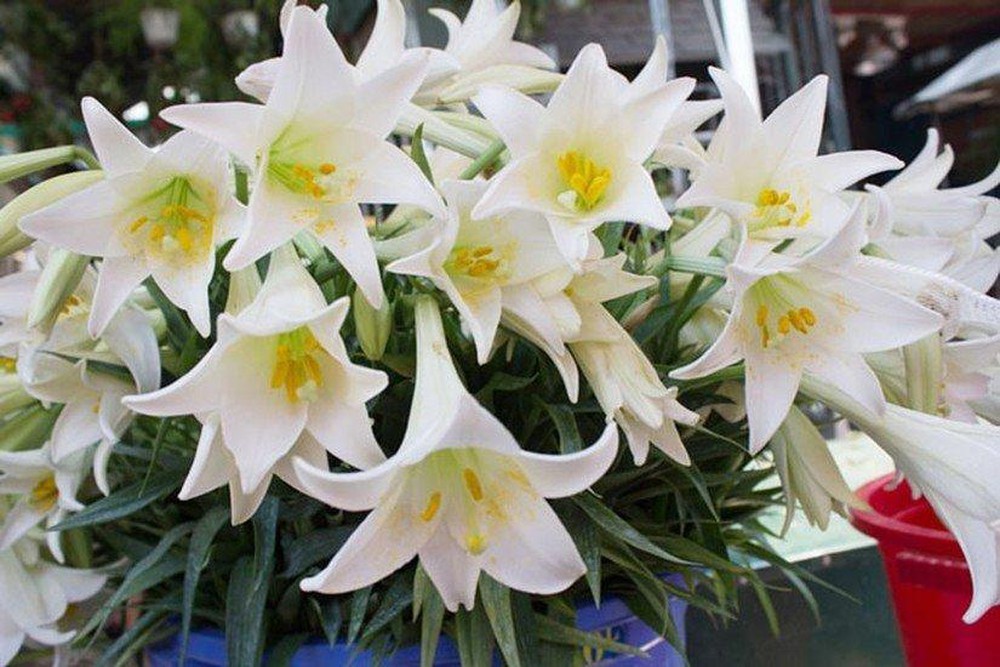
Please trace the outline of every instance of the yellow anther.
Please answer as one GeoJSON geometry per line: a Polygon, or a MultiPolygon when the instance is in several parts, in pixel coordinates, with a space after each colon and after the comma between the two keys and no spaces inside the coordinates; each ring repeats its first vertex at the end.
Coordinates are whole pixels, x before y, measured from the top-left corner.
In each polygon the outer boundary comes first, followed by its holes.
{"type": "Polygon", "coordinates": [[[788,316],[782,315],[778,321],[778,330],[781,335],[788,334],[791,328],[791,322],[788,316]]]}
{"type": "Polygon", "coordinates": [[[795,329],[804,334],[808,333],[808,329],[799,313],[794,310],[789,310],[787,314],[788,318],[795,329]]]}
{"type": "Polygon", "coordinates": [[[327,175],[333,174],[336,170],[336,166],[331,163],[322,163],[319,167],[320,174],[327,175]]]}
{"type": "Polygon", "coordinates": [[[293,403],[314,398],[315,390],[323,385],[322,369],[316,358],[323,350],[307,326],[298,329],[279,335],[275,355],[275,360],[270,380],[270,386],[274,389],[284,388],[288,400],[293,403]]]}
{"type": "Polygon", "coordinates": [[[756,315],[756,322],[757,326],[762,326],[766,324],[768,316],[768,307],[764,304],[759,304],[756,315]]]}
{"type": "Polygon", "coordinates": [[[492,254],[493,250],[492,246],[481,246],[472,250],[472,256],[477,258],[492,254]]]}
{"type": "Polygon", "coordinates": [[[816,317],[814,313],[810,308],[806,307],[801,307],[798,312],[804,322],[807,326],[811,327],[815,325],[817,321],[816,317]]]}
{"type": "Polygon", "coordinates": [[[71,295],[66,298],[61,307],[60,310],[61,315],[68,315],[72,313],[72,311],[81,305],[81,300],[75,295],[71,295]]]}
{"type": "Polygon", "coordinates": [[[148,216],[140,216],[131,223],[128,229],[130,233],[135,233],[145,225],[148,221],[148,216]]]}
{"type": "Polygon", "coordinates": [[[589,210],[595,207],[603,197],[611,181],[611,173],[609,169],[598,167],[594,161],[577,151],[569,151],[557,157],[557,167],[564,182],[570,189],[570,195],[573,199],[572,203],[577,208],[584,210],[589,210]]]}
{"type": "Polygon", "coordinates": [[[479,502],[483,499],[484,495],[481,483],[475,472],[470,468],[464,468],[462,474],[464,483],[470,495],[474,501],[479,502]]]}
{"type": "Polygon", "coordinates": [[[453,250],[445,264],[447,270],[452,273],[464,274],[469,277],[476,278],[490,278],[495,279],[504,277],[506,263],[502,255],[495,254],[495,249],[491,246],[476,246],[474,247],[458,247],[453,250]]]}
{"type": "Polygon", "coordinates": [[[187,227],[179,227],[175,235],[175,237],[183,250],[186,252],[190,252],[193,246],[193,236],[187,227]]]}
{"type": "Polygon", "coordinates": [[[807,209],[803,214],[799,216],[799,208],[793,200],[790,191],[779,191],[772,188],[764,188],[758,194],[755,201],[756,208],[752,216],[756,219],[751,225],[751,229],[762,229],[770,227],[786,227],[793,224],[800,227],[806,225],[812,217],[807,209]]]}
{"type": "Polygon", "coordinates": [[[761,341],[762,347],[766,348],[769,346],[771,338],[770,337],[770,333],[768,328],[766,325],[761,327],[761,341]]]}
{"type": "Polygon", "coordinates": [[[0,371],[7,373],[15,373],[17,370],[17,362],[15,358],[7,357],[0,357],[0,371]]]}
{"type": "Polygon", "coordinates": [[[47,511],[55,505],[59,496],[59,492],[55,480],[54,474],[50,473],[35,484],[31,491],[29,503],[35,508],[41,511],[47,511]]]}
{"type": "Polygon", "coordinates": [[[440,509],[442,496],[441,492],[435,491],[429,495],[427,504],[424,510],[420,513],[420,517],[423,521],[428,522],[434,518],[440,509]]]}
{"type": "Polygon", "coordinates": [[[487,545],[485,537],[478,533],[471,533],[467,535],[466,542],[466,547],[468,552],[473,555],[478,555],[485,551],[487,545]]]}

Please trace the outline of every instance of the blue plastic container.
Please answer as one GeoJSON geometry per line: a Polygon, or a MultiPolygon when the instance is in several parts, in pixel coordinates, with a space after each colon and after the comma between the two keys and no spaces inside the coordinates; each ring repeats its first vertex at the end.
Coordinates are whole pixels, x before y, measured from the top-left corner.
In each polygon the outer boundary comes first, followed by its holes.
{"type": "MultiPolygon", "coordinates": [[[[666,641],[631,613],[627,606],[618,598],[606,598],[599,609],[592,604],[581,606],[577,614],[577,627],[583,630],[597,631],[618,642],[644,649],[650,658],[605,653],[598,664],[603,666],[626,667],[683,667],[684,660],[666,641]]],[[[341,643],[331,646],[323,640],[313,640],[302,646],[291,661],[292,667],[327,667],[347,664],[353,667],[371,667],[378,663],[385,667],[420,667],[420,647],[415,645],[403,648],[380,663],[368,652],[357,653],[352,645],[341,643]]],[[[217,630],[198,630],[191,633],[184,667],[228,667],[224,634],[217,630]]],[[[180,642],[178,636],[174,636],[146,650],[149,667],[178,667],[180,642]]],[[[443,635],[438,644],[435,665],[442,667],[460,667],[458,649],[450,638],[443,635]]],[[[679,598],[670,598],[671,615],[683,642],[685,635],[685,618],[687,603],[679,598]]],[[[664,579],[673,585],[683,586],[683,579],[675,574],[664,579]]]]}

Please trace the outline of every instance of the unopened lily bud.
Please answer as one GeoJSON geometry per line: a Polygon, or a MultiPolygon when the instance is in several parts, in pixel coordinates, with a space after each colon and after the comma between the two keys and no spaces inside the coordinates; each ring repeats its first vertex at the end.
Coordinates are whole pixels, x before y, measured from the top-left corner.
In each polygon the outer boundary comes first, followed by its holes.
{"type": "Polygon", "coordinates": [[[518,90],[526,94],[546,93],[555,90],[564,78],[562,74],[523,65],[497,65],[467,74],[461,74],[439,94],[438,101],[445,105],[468,100],[476,94],[483,85],[500,85],[518,90]]]}
{"type": "Polygon", "coordinates": [[[103,172],[99,170],[87,170],[60,175],[39,183],[16,197],[0,210],[0,258],[9,255],[30,245],[32,238],[21,232],[18,226],[21,219],[67,196],[90,186],[103,178],[103,172]]]}
{"type": "Polygon", "coordinates": [[[62,310],[66,307],[81,279],[88,263],[88,257],[65,250],[53,248],[41,273],[29,310],[27,327],[44,331],[49,330],[62,310]]]}
{"type": "Polygon", "coordinates": [[[385,351],[393,326],[393,307],[388,299],[384,299],[381,307],[377,309],[370,305],[360,290],[355,290],[352,300],[352,310],[357,336],[363,351],[367,358],[373,361],[377,361],[381,359],[385,351]]]}
{"type": "Polygon", "coordinates": [[[58,410],[46,409],[38,405],[22,412],[0,426],[0,451],[21,451],[41,447],[49,437],[54,423],[58,414],[58,410]]]}
{"type": "Polygon", "coordinates": [[[60,146],[0,157],[0,184],[54,166],[70,162],[78,157],[77,149],[73,146],[60,146]]]}

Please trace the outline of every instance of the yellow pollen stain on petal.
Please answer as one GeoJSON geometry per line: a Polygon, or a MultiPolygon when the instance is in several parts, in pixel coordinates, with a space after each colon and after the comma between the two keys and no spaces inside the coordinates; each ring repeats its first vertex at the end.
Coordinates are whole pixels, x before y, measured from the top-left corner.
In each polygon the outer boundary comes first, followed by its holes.
{"type": "Polygon", "coordinates": [[[430,494],[426,507],[419,515],[424,522],[430,522],[435,517],[441,507],[442,495],[438,490],[430,494]]]}
{"type": "Polygon", "coordinates": [[[484,495],[481,483],[476,473],[470,468],[464,468],[462,472],[463,481],[470,495],[474,501],[479,502],[483,499],[484,495]]]}
{"type": "Polygon", "coordinates": [[[35,508],[41,511],[48,511],[55,505],[59,497],[59,492],[55,480],[54,474],[50,473],[36,483],[32,490],[31,489],[29,502],[35,508]]]}
{"type": "Polygon", "coordinates": [[[316,357],[323,353],[321,346],[308,327],[301,327],[290,332],[279,334],[276,348],[275,359],[270,380],[270,388],[275,389],[284,388],[287,400],[293,404],[301,400],[311,401],[316,398],[318,388],[323,385],[322,371],[316,357]]]}
{"type": "Polygon", "coordinates": [[[563,182],[569,189],[559,195],[558,199],[563,205],[576,210],[588,211],[592,209],[602,200],[611,181],[612,176],[609,169],[600,167],[591,159],[578,151],[573,150],[562,153],[557,159],[557,166],[563,182]]]}
{"type": "Polygon", "coordinates": [[[466,550],[473,555],[478,555],[485,551],[487,544],[486,538],[481,533],[469,533],[466,538],[466,550]]]}

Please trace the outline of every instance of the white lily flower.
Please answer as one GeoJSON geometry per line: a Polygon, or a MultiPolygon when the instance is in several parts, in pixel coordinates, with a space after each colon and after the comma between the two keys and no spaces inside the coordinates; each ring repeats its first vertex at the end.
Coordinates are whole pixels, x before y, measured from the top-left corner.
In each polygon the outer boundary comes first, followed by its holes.
{"type": "Polygon", "coordinates": [[[827,442],[808,418],[794,405],[771,441],[770,448],[774,455],[775,465],[785,493],[786,510],[785,521],[781,531],[784,535],[790,526],[796,509],[796,504],[800,505],[810,525],[817,525],[822,531],[828,528],[831,510],[845,516],[847,507],[864,508],[865,504],[851,491],[830,451],[827,442]]]}
{"type": "Polygon", "coordinates": [[[856,423],[878,443],[894,460],[898,469],[906,478],[916,494],[925,495],[939,517],[956,537],[964,553],[972,576],[973,592],[971,603],[963,618],[966,623],[973,623],[1000,601],[1000,488],[995,481],[1000,478],[1000,427],[983,423],[970,424],[925,414],[890,404],[882,418],[873,417],[848,394],[808,378],[803,388],[810,396],[825,403],[856,423]]]}
{"type": "Polygon", "coordinates": [[[591,314],[604,319],[601,330],[617,332],[614,341],[603,340],[571,342],[569,347],[606,414],[612,416],[625,433],[636,466],[643,465],[648,456],[651,443],[681,465],[690,465],[690,459],[677,430],[675,422],[691,425],[698,423],[700,415],[683,407],[677,400],[678,387],[665,387],[654,367],[632,338],[604,308],[600,307],[591,314]]]}
{"type": "Polygon", "coordinates": [[[877,415],[885,411],[885,400],[876,377],[861,354],[901,347],[941,329],[942,317],[910,300],[851,276],[864,242],[864,218],[858,206],[840,230],[806,258],[793,259],[772,254],[753,268],[743,266],[743,254],[756,255],[745,243],[734,263],[728,267],[728,288],[733,292],[734,306],[722,334],[698,360],[671,373],[672,378],[700,378],[745,359],[746,371],[746,403],[750,432],[750,448],[754,454],[763,447],[786,418],[804,373],[813,374],[856,397],[868,409],[877,415]]]}
{"type": "Polygon", "coordinates": [[[725,107],[725,115],[707,150],[706,163],[691,186],[677,201],[677,207],[708,206],[720,208],[745,229],[750,239],[773,243],[789,238],[805,236],[817,241],[828,238],[840,227],[851,209],[836,194],[853,183],[874,173],[902,167],[903,163],[891,156],[875,151],[854,151],[818,156],[826,98],[827,78],[820,75],[782,103],[764,121],[739,84],[722,70],[710,68],[711,75],[720,90],[725,107]]]}
{"type": "MultiPolygon", "coordinates": [[[[7,515],[0,530],[0,551],[7,549],[44,520],[47,529],[64,520],[68,513],[80,511],[84,507],[76,498],[76,494],[86,475],[90,462],[86,452],[81,451],[58,462],[54,461],[48,444],[39,449],[16,452],[0,452],[0,494],[16,495],[19,499],[7,515]]],[[[63,562],[64,558],[61,546],[61,532],[46,532],[46,540],[50,551],[57,561],[63,562]]]]}
{"type": "Polygon", "coordinates": [[[387,270],[395,273],[427,277],[447,295],[471,332],[476,345],[479,364],[485,363],[491,353],[505,300],[509,303],[528,282],[565,264],[542,215],[529,212],[513,212],[487,219],[473,220],[470,213],[489,186],[485,181],[448,181],[442,183],[440,187],[448,205],[449,216],[413,233],[414,241],[429,237],[419,250],[388,265],[387,270]]]}
{"type": "Polygon", "coordinates": [[[321,573],[302,581],[302,590],[341,593],[372,585],[417,557],[439,591],[447,608],[455,612],[460,604],[471,610],[481,570],[513,589],[546,595],[564,590],[587,571],[571,537],[544,499],[578,494],[602,476],[614,460],[617,449],[617,429],[610,424],[595,445],[573,455],[544,455],[523,451],[508,430],[467,392],[459,379],[449,355],[437,305],[426,297],[416,303],[417,351],[416,389],[404,440],[397,454],[381,465],[361,473],[329,473],[298,460],[293,462],[310,494],[332,506],[351,511],[373,510],[321,573]]]}
{"type": "Polygon", "coordinates": [[[373,436],[365,404],[388,384],[384,373],[353,364],[338,333],[349,311],[348,296],[329,305],[289,244],[272,254],[269,273],[256,299],[236,316],[224,314],[218,318],[218,342],[191,371],[171,385],[154,393],[125,398],[125,405],[138,412],[158,416],[194,414],[204,424],[197,452],[181,495],[184,500],[229,483],[233,499],[233,522],[247,519],[257,507],[275,473],[294,485],[294,478],[286,475],[288,461],[304,437],[311,437],[322,448],[351,465],[363,469],[377,465],[385,459],[373,436]]]}
{"type": "Polygon", "coordinates": [[[516,210],[530,210],[545,216],[566,259],[577,266],[586,255],[590,233],[603,222],[625,220],[667,230],[671,221],[643,164],[650,157],[671,115],[692,90],[694,79],[680,79],[652,87],[652,91],[641,95],[608,66],[602,48],[594,43],[582,49],[546,108],[521,93],[501,87],[484,87],[473,101],[504,140],[513,159],[493,179],[489,189],[472,213],[475,218],[492,217],[516,210]]]}
{"type": "Polygon", "coordinates": [[[58,623],[66,614],[71,604],[81,602],[95,596],[105,585],[107,576],[90,570],[63,567],[41,560],[37,545],[31,539],[24,539],[8,548],[0,549],[0,597],[4,602],[0,607],[0,665],[8,665],[20,651],[23,644],[28,639],[43,645],[57,646],[70,642],[76,634],[71,631],[63,631],[58,623]]]}
{"type": "Polygon", "coordinates": [[[155,151],[146,147],[93,98],[83,98],[82,109],[92,143],[104,169],[105,179],[21,219],[20,228],[29,236],[81,254],[103,258],[88,329],[93,337],[102,333],[116,312],[142,281],[150,275],[172,302],[188,313],[198,332],[207,337],[211,329],[208,300],[208,285],[215,268],[215,247],[236,235],[242,225],[243,207],[229,192],[230,173],[226,154],[208,140],[189,132],[178,133],[155,151]]]}
{"type": "Polygon", "coordinates": [[[373,247],[358,205],[363,202],[410,203],[443,216],[443,203],[415,163],[401,150],[385,140],[426,69],[426,58],[417,55],[365,83],[348,63],[332,35],[308,7],[296,7],[292,13],[285,48],[279,66],[276,85],[265,105],[233,102],[184,105],[163,110],[164,119],[218,141],[255,170],[255,181],[249,204],[247,225],[223,263],[228,270],[243,268],[304,231],[320,240],[349,272],[373,307],[381,304],[383,291],[373,247]]]}
{"type": "Polygon", "coordinates": [[[1000,334],[989,337],[945,342],[942,348],[942,362],[943,366],[941,399],[945,402],[941,410],[943,417],[976,424],[978,414],[995,423],[1000,422],[1000,392],[995,379],[1000,377],[1000,334]]]}

